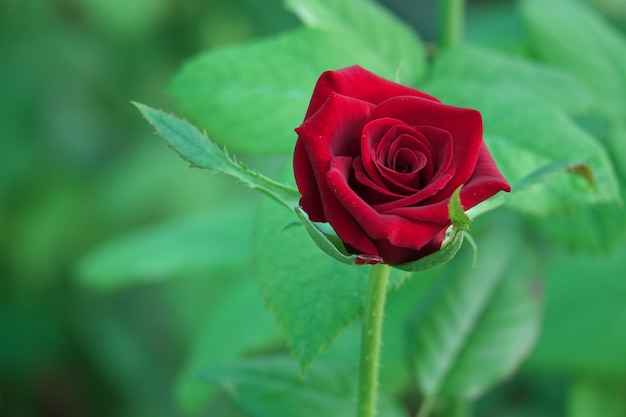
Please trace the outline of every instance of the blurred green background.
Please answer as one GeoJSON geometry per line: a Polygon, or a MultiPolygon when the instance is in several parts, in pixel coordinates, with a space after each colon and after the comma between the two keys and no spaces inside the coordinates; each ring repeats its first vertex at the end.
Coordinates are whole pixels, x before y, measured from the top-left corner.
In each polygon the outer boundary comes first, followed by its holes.
{"type": "MultiPolygon", "coordinates": [[[[176,259],[149,260],[150,253],[126,254],[130,257],[147,257],[132,285],[97,288],[80,280],[89,274],[82,263],[86,256],[112,239],[152,239],[142,231],[172,223],[197,227],[205,218],[225,215],[238,204],[254,209],[259,197],[230,180],[191,169],[158,139],[130,103],[131,99],[175,112],[166,90],[168,82],[185,60],[205,49],[277,33],[299,24],[276,0],[1,0],[0,11],[0,417],[61,416],[173,416],[189,414],[173,387],[193,344],[225,285],[250,276],[249,266],[227,258],[208,280],[201,259],[211,248],[200,248],[198,265],[181,270],[176,259]]],[[[468,39],[508,51],[521,50],[520,30],[511,1],[477,1],[468,3],[468,39]]],[[[389,0],[388,6],[417,26],[424,39],[433,39],[433,2],[389,0]]],[[[589,0],[618,27],[626,28],[626,3],[619,0],[589,0]]],[[[283,160],[242,158],[272,175],[283,160]]],[[[155,239],[154,246],[185,245],[192,232],[161,242],[155,239]]],[[[251,219],[237,231],[220,231],[245,236],[251,228],[251,219]]],[[[250,247],[225,248],[223,252],[240,250],[249,257],[250,247]]],[[[253,293],[241,300],[261,300],[253,293]]],[[[200,415],[219,415],[206,410],[200,415]]],[[[216,224],[205,225],[215,232],[216,224]]],[[[281,340],[272,332],[271,340],[281,340]]]]}

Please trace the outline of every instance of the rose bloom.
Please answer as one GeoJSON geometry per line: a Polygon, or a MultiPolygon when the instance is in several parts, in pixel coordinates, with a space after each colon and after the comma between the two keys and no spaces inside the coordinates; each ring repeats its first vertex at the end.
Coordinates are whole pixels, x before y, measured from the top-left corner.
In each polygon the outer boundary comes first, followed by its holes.
{"type": "Polygon", "coordinates": [[[304,121],[296,130],[298,136],[294,156],[295,179],[301,195],[300,205],[313,222],[329,222],[349,252],[359,255],[358,262],[398,264],[417,260],[440,249],[447,229],[451,224],[447,206],[452,193],[462,185],[460,196],[465,211],[500,191],[510,191],[509,184],[499,171],[483,140],[482,120],[479,111],[446,105],[430,95],[382,78],[358,66],[348,68],[323,73],[316,84],[304,121]]]}

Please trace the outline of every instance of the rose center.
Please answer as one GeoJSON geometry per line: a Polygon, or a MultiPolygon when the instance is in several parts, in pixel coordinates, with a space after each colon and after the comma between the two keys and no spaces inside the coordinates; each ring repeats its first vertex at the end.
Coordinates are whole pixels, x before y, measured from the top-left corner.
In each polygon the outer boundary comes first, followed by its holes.
{"type": "Polygon", "coordinates": [[[401,148],[396,153],[391,156],[391,161],[388,161],[388,167],[399,173],[413,173],[418,171],[426,165],[427,161],[426,156],[422,153],[406,148],[401,148]]]}

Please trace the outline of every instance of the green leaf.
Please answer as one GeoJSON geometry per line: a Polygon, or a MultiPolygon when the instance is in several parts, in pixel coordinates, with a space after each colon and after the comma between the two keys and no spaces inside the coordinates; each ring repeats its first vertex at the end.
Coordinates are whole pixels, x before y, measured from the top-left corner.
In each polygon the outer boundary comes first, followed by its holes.
{"type": "Polygon", "coordinates": [[[205,130],[219,142],[228,146],[230,150],[254,154],[293,153],[296,137],[294,130],[302,122],[317,79],[324,71],[358,64],[382,76],[393,79],[398,69],[398,62],[389,62],[357,38],[340,36],[328,31],[306,28],[252,43],[208,51],[189,61],[177,74],[171,84],[170,88],[183,113],[205,130]]]}
{"type": "Polygon", "coordinates": [[[567,72],[479,47],[465,46],[443,51],[437,58],[431,73],[431,79],[438,80],[446,79],[467,81],[492,85],[503,85],[504,89],[508,84],[517,86],[563,109],[571,114],[579,114],[590,110],[594,104],[596,99],[591,90],[583,83],[567,72]]]}
{"type": "MultiPolygon", "coordinates": [[[[535,229],[541,232],[554,242],[574,252],[604,255],[612,252],[626,241],[626,218],[623,204],[612,203],[614,204],[604,204],[587,208],[574,212],[548,218],[534,218],[530,220],[535,229]]],[[[622,187],[622,192],[626,194],[626,187],[622,187]]]]}
{"type": "Polygon", "coordinates": [[[105,243],[86,255],[77,265],[78,275],[83,283],[94,288],[109,290],[140,282],[150,282],[172,277],[180,277],[190,274],[199,274],[226,268],[240,268],[241,264],[251,259],[252,253],[250,238],[253,226],[253,211],[241,204],[216,208],[185,218],[135,232],[123,237],[105,243]]]}
{"type": "Polygon", "coordinates": [[[310,221],[307,214],[298,206],[295,210],[296,214],[301,221],[309,235],[316,245],[327,254],[340,262],[351,265],[355,265],[358,258],[365,258],[363,257],[348,253],[343,243],[336,235],[331,227],[326,224],[316,224],[310,221]],[[327,226],[331,230],[326,231],[322,230],[322,226],[327,226]]]}
{"type": "Polygon", "coordinates": [[[367,285],[369,268],[345,265],[326,255],[313,242],[303,227],[287,227],[293,222],[292,213],[282,209],[270,200],[264,199],[259,210],[255,233],[254,254],[258,280],[263,298],[268,306],[274,313],[301,368],[305,370],[319,354],[329,346],[339,334],[360,312],[367,285]]]}
{"type": "Polygon", "coordinates": [[[176,117],[154,109],[139,103],[134,103],[148,121],[156,130],[180,156],[195,167],[202,168],[232,176],[251,188],[256,189],[266,194],[278,202],[289,208],[297,207],[300,196],[297,190],[274,181],[253,171],[231,158],[206,136],[190,123],[176,117]]]}
{"type": "Polygon", "coordinates": [[[273,317],[265,307],[255,283],[247,276],[242,279],[230,284],[215,297],[215,302],[208,303],[207,308],[202,315],[203,319],[196,337],[175,384],[176,397],[181,406],[192,415],[196,415],[203,410],[214,393],[202,378],[203,371],[208,367],[230,360],[234,360],[242,355],[277,344],[280,340],[280,334],[273,317]],[[228,343],[215,343],[220,340],[228,343]]]}
{"type": "Polygon", "coordinates": [[[523,31],[520,19],[514,2],[498,2],[471,7],[466,15],[467,21],[464,38],[468,43],[477,44],[487,47],[494,50],[499,50],[516,54],[522,54],[526,53],[525,46],[521,44],[522,40],[523,31]]]}
{"type": "Polygon", "coordinates": [[[566,173],[577,175],[585,180],[592,188],[595,183],[592,170],[586,165],[575,162],[557,162],[542,167],[512,185],[510,193],[501,192],[489,199],[484,201],[468,210],[466,214],[470,219],[474,219],[480,215],[492,210],[503,204],[516,194],[524,191],[532,187],[546,182],[552,180],[558,176],[566,173]]]}
{"type": "Polygon", "coordinates": [[[512,373],[530,351],[539,330],[539,306],[530,292],[530,272],[520,245],[511,243],[509,238],[512,228],[497,224],[504,232],[484,236],[481,240],[481,254],[474,270],[470,268],[468,262],[461,262],[433,287],[429,296],[418,306],[417,315],[410,327],[411,335],[410,351],[418,384],[427,397],[475,398],[491,386],[512,373]]]}
{"type": "Polygon", "coordinates": [[[570,389],[568,403],[568,417],[586,417],[591,416],[614,417],[621,417],[626,415],[626,397],[623,392],[626,392],[626,384],[623,380],[615,379],[606,379],[595,377],[580,377],[575,380],[570,389]]]}
{"type": "Polygon", "coordinates": [[[626,331],[626,310],[623,303],[626,298],[626,281],[623,276],[626,269],[626,241],[620,247],[609,255],[595,256],[583,253],[547,252],[544,257],[546,263],[546,300],[545,317],[542,332],[536,348],[528,363],[528,369],[544,372],[574,373],[607,376],[623,376],[626,372],[626,331]]]}
{"type": "Polygon", "coordinates": [[[605,112],[611,115],[626,116],[624,105],[626,92],[626,39],[606,22],[590,7],[579,1],[555,0],[551,1],[537,0],[525,0],[520,3],[522,16],[533,52],[546,62],[566,70],[580,78],[596,91],[601,100],[600,104],[605,112]]]}
{"type": "Polygon", "coordinates": [[[439,80],[425,86],[426,90],[449,104],[477,109],[482,113],[485,132],[485,140],[493,157],[504,176],[514,185],[532,173],[554,164],[578,165],[589,167],[593,173],[594,183],[593,188],[588,182],[588,174],[583,178],[577,175],[560,176],[551,181],[511,196],[509,205],[521,211],[537,215],[548,216],[603,202],[617,201],[619,197],[618,182],[610,158],[600,143],[576,125],[563,111],[547,102],[512,85],[505,87],[479,83],[439,80]]]}
{"type": "Polygon", "coordinates": [[[413,29],[386,9],[375,2],[367,0],[353,0],[349,2],[330,0],[284,0],[287,7],[295,13],[307,26],[327,31],[337,37],[349,37],[362,48],[371,51],[373,55],[378,55],[397,70],[392,79],[407,85],[413,85],[424,74],[426,67],[426,59],[425,48],[413,29]]]}
{"type": "MultiPolygon", "coordinates": [[[[601,254],[609,253],[619,247],[626,239],[626,218],[623,202],[598,205],[559,216],[553,216],[548,219],[530,219],[534,226],[553,241],[573,251],[601,254]]],[[[617,126],[609,135],[605,142],[610,152],[621,182],[621,196],[626,195],[626,127],[617,126]]]]}
{"type": "MultiPolygon", "coordinates": [[[[294,363],[286,358],[275,357],[210,368],[205,374],[206,379],[219,384],[235,401],[240,407],[252,416],[259,417],[291,417],[352,416],[356,407],[356,380],[357,370],[351,367],[343,367],[336,364],[317,364],[304,378],[294,363]]],[[[381,415],[392,417],[399,417],[403,415],[398,406],[392,403],[386,398],[382,396],[379,409],[381,415]]]]}

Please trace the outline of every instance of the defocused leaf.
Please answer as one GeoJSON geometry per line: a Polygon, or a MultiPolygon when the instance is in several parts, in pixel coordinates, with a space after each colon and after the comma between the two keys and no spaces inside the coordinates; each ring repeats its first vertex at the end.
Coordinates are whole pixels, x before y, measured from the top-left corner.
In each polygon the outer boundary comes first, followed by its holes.
{"type": "MultiPolygon", "coordinates": [[[[594,206],[559,216],[553,216],[548,219],[531,219],[534,226],[553,241],[573,251],[604,254],[614,250],[626,241],[626,209],[623,202],[617,203],[611,203],[594,206]]],[[[617,125],[607,137],[605,143],[609,151],[620,180],[622,198],[626,195],[626,127],[617,125]]]]}
{"type": "MultiPolygon", "coordinates": [[[[120,308],[114,308],[109,304],[103,303],[101,297],[81,299],[72,311],[75,336],[74,340],[88,356],[92,367],[97,373],[117,387],[125,400],[135,403],[146,410],[147,415],[162,416],[154,410],[158,408],[156,403],[148,404],[142,403],[149,398],[157,398],[163,391],[163,375],[167,375],[167,364],[159,354],[158,349],[146,349],[146,335],[137,326],[137,322],[129,319],[128,309],[122,312],[120,308]]],[[[148,308],[141,312],[146,315],[143,323],[148,323],[155,319],[148,308]]],[[[158,334],[162,346],[167,346],[168,341],[164,340],[164,334],[158,334]]]]}
{"type": "Polygon", "coordinates": [[[316,29],[302,29],[252,43],[209,51],[189,61],[174,78],[170,88],[184,114],[197,123],[218,141],[234,151],[253,154],[292,153],[295,145],[296,135],[293,130],[302,122],[317,78],[325,71],[350,66],[356,63],[382,76],[393,79],[397,71],[397,63],[387,62],[383,57],[355,39],[316,29]]]}
{"type": "Polygon", "coordinates": [[[392,79],[403,84],[412,85],[422,76],[426,68],[426,57],[424,47],[414,30],[377,3],[369,0],[353,0],[349,2],[330,0],[284,0],[288,8],[295,12],[307,26],[328,31],[338,37],[350,37],[362,48],[370,50],[396,69],[396,74],[392,79]]]}
{"type": "Polygon", "coordinates": [[[563,111],[514,85],[495,85],[447,80],[435,82],[426,86],[426,90],[449,104],[478,109],[483,116],[486,142],[503,175],[514,185],[530,174],[553,164],[584,164],[591,169],[595,181],[593,187],[582,177],[571,175],[560,176],[542,185],[531,188],[524,192],[512,195],[509,204],[518,210],[544,216],[560,213],[602,202],[613,202],[619,199],[618,182],[610,159],[601,144],[573,123],[563,111]]]}
{"type": "Polygon", "coordinates": [[[106,243],[84,257],[78,264],[78,273],[81,280],[92,287],[103,289],[114,289],[126,285],[188,274],[206,273],[217,268],[237,268],[251,259],[251,242],[253,218],[253,210],[241,204],[214,209],[187,218],[133,233],[127,236],[106,243]]]}
{"type": "Polygon", "coordinates": [[[228,286],[225,291],[221,291],[216,302],[210,304],[204,314],[199,331],[176,382],[176,395],[180,404],[193,415],[198,415],[206,406],[214,390],[202,380],[202,373],[206,368],[238,357],[253,350],[270,346],[280,340],[280,333],[274,322],[274,318],[267,310],[262,300],[257,286],[252,279],[242,279],[228,286]]]}
{"type": "Polygon", "coordinates": [[[490,85],[505,84],[512,84],[538,96],[573,114],[579,114],[590,110],[595,101],[595,97],[589,88],[575,77],[566,72],[514,57],[477,47],[466,46],[447,50],[437,57],[431,75],[432,80],[450,79],[482,83],[490,85]]]}
{"type": "Polygon", "coordinates": [[[614,417],[623,417],[626,413],[626,383],[622,380],[615,380],[587,377],[580,377],[573,382],[569,395],[568,412],[567,417],[587,417],[591,416],[614,417]]]}
{"type": "Polygon", "coordinates": [[[572,174],[580,176],[592,187],[595,183],[593,173],[590,168],[586,165],[574,162],[558,162],[541,167],[515,183],[511,184],[511,192],[507,193],[501,192],[471,208],[466,213],[469,218],[473,219],[500,206],[510,199],[513,195],[556,178],[557,176],[565,174],[572,174]]]}
{"type": "Polygon", "coordinates": [[[595,90],[601,99],[600,106],[611,115],[626,116],[626,109],[624,105],[626,98],[626,41],[622,35],[607,23],[590,7],[579,1],[554,0],[550,1],[538,0],[523,0],[521,4],[521,13],[528,32],[529,40],[533,50],[544,61],[564,69],[577,76],[595,90]]]}
{"type": "Polygon", "coordinates": [[[40,373],[42,367],[59,357],[67,354],[67,348],[59,316],[51,315],[48,308],[25,302],[9,301],[4,298],[0,312],[0,341],[0,371],[6,380],[10,379],[15,381],[25,377],[31,377],[40,373]]]}
{"type": "Polygon", "coordinates": [[[261,205],[256,226],[254,250],[255,261],[261,292],[268,306],[275,314],[302,369],[306,369],[312,362],[360,312],[367,285],[368,267],[349,266],[338,262],[321,251],[315,245],[303,227],[288,227],[294,220],[291,213],[281,208],[266,198],[261,205]]]}
{"type": "MultiPolygon", "coordinates": [[[[543,219],[531,219],[533,226],[539,231],[547,236],[556,243],[576,252],[602,254],[610,253],[626,241],[626,210],[623,204],[613,203],[590,207],[575,212],[543,219]]],[[[626,187],[622,187],[622,193],[626,193],[626,187]]]]}
{"type": "Polygon", "coordinates": [[[614,165],[619,176],[622,185],[626,186],[626,119],[621,123],[616,123],[608,134],[606,141],[606,146],[613,160],[614,165]]]}
{"type": "Polygon", "coordinates": [[[523,42],[523,30],[519,15],[516,9],[514,2],[495,2],[491,3],[475,3],[467,9],[465,38],[469,43],[482,45],[496,50],[500,50],[516,54],[523,54],[526,52],[523,42]]]}
{"type": "Polygon", "coordinates": [[[206,135],[202,133],[194,126],[186,121],[138,103],[134,103],[144,116],[157,131],[181,156],[195,167],[202,168],[232,176],[252,188],[263,192],[288,208],[292,208],[297,206],[300,195],[297,190],[274,181],[251,170],[227,155],[225,151],[220,150],[206,135]]]}
{"type": "MultiPolygon", "coordinates": [[[[347,417],[353,415],[356,404],[356,380],[357,370],[351,367],[331,366],[321,363],[312,368],[304,378],[290,359],[277,357],[210,368],[205,374],[208,380],[217,383],[232,396],[239,406],[252,416],[259,417],[313,417],[326,416],[347,417]]],[[[380,416],[399,417],[403,415],[399,408],[382,396],[379,406],[380,416]]]]}
{"type": "Polygon", "coordinates": [[[529,352],[534,342],[539,329],[539,305],[531,294],[529,265],[522,247],[513,240],[507,240],[507,233],[483,235],[481,250],[475,269],[470,269],[467,262],[457,263],[458,268],[448,271],[448,275],[436,283],[428,297],[418,307],[418,313],[410,328],[412,333],[410,348],[418,383],[423,393],[429,397],[474,398],[503,378],[511,374],[529,352]]]}
{"type": "Polygon", "coordinates": [[[172,5],[172,0],[144,0],[129,2],[122,0],[70,0],[70,4],[91,21],[94,26],[105,30],[109,34],[124,39],[144,36],[154,30],[166,16],[172,5]]]}
{"type": "Polygon", "coordinates": [[[613,376],[617,376],[626,374],[626,313],[623,302],[626,298],[626,281],[623,276],[626,269],[626,245],[622,244],[620,248],[607,256],[592,256],[584,254],[548,253],[544,257],[547,263],[546,278],[546,299],[545,318],[542,333],[536,348],[528,364],[530,368],[544,371],[613,376]]]}

